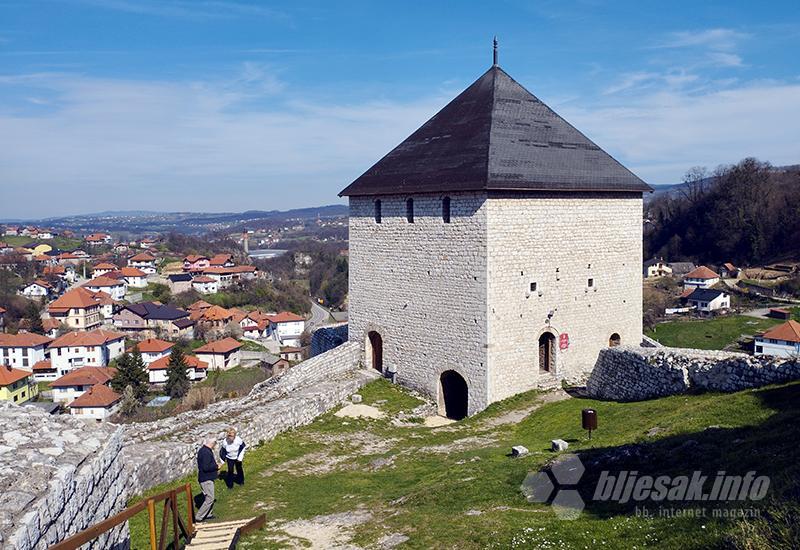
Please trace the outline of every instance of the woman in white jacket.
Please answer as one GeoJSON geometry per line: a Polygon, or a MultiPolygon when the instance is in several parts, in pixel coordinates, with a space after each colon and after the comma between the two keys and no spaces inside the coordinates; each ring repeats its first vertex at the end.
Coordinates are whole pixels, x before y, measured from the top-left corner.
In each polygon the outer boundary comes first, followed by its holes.
{"type": "Polygon", "coordinates": [[[220,447],[220,457],[227,463],[226,481],[227,488],[233,488],[234,483],[241,485],[244,483],[243,460],[244,453],[246,446],[243,440],[237,434],[235,428],[229,428],[227,434],[220,447]]]}

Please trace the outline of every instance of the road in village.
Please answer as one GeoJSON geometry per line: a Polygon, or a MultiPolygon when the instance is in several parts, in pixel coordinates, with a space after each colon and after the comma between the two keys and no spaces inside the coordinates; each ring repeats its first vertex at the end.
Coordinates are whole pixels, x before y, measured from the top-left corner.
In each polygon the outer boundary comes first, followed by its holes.
{"type": "Polygon", "coordinates": [[[315,301],[316,300],[311,300],[312,312],[312,317],[307,321],[306,326],[308,330],[312,331],[328,323],[330,319],[330,312],[315,301]]]}

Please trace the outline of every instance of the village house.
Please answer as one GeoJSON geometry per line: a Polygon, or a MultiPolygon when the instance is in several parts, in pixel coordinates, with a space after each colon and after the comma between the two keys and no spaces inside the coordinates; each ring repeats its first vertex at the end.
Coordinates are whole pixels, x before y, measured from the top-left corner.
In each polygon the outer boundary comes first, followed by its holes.
{"type": "MultiPolygon", "coordinates": [[[[44,336],[53,339],[57,337],[59,330],[61,326],[58,320],[47,317],[41,318],[44,336]]],[[[20,334],[30,332],[30,319],[20,319],[18,328],[20,334]]]]}
{"type": "Polygon", "coordinates": [[[99,277],[111,271],[114,271],[120,269],[115,264],[111,263],[104,262],[98,264],[93,267],[92,274],[93,278],[99,277]]]}
{"type": "Polygon", "coordinates": [[[111,244],[112,240],[111,236],[105,233],[92,233],[94,234],[87,235],[84,240],[89,247],[104,245],[107,244],[111,244]]]}
{"type": "MultiPolygon", "coordinates": [[[[187,373],[190,381],[201,381],[206,378],[209,365],[194,355],[186,355],[185,360],[187,373]]],[[[167,380],[167,370],[169,365],[170,355],[167,355],[149,364],[148,363],[149,380],[151,384],[164,384],[167,380]]]]}
{"type": "Polygon", "coordinates": [[[682,277],[694,270],[696,267],[694,263],[690,262],[671,262],[666,265],[671,269],[673,277],[682,277]]]}
{"type": "Polygon", "coordinates": [[[495,63],[486,73],[339,194],[349,198],[350,287],[349,292],[349,338],[361,344],[366,365],[438,401],[440,414],[457,419],[482,410],[492,403],[531,389],[558,387],[565,380],[581,380],[593,369],[600,351],[613,343],[639,345],[642,335],[642,195],[652,189],[510,77],[495,63]]]}
{"type": "Polygon", "coordinates": [[[144,288],[148,286],[147,275],[144,271],[134,267],[122,267],[119,271],[119,273],[129,287],[136,288],[144,288]]]}
{"type": "Polygon", "coordinates": [[[190,339],[194,337],[194,321],[189,318],[189,312],[172,306],[154,302],[142,302],[126,305],[113,316],[114,327],[132,337],[140,339],[162,337],[175,339],[182,338],[190,339]]]}
{"type": "Polygon", "coordinates": [[[243,345],[231,337],[227,337],[220,340],[213,341],[194,350],[199,360],[206,362],[210,369],[227,370],[240,364],[240,350],[243,345]]]}
{"type": "Polygon", "coordinates": [[[292,362],[298,362],[303,361],[304,357],[304,349],[300,347],[284,347],[280,349],[280,357],[292,362]]]}
{"type": "Polygon", "coordinates": [[[197,276],[192,281],[192,288],[199,293],[205,295],[210,294],[214,294],[218,292],[219,284],[217,280],[208,276],[197,276]]]}
{"type": "Polygon", "coordinates": [[[0,365],[0,400],[7,401],[20,404],[28,401],[38,395],[38,385],[34,382],[32,373],[29,371],[17,369],[7,365],[0,365]]]}
{"type": "Polygon", "coordinates": [[[139,241],[139,246],[144,249],[152,249],[158,242],[158,240],[154,238],[149,237],[145,237],[139,241]]]}
{"type": "Polygon", "coordinates": [[[800,322],[790,320],[755,337],[754,355],[759,356],[764,355],[787,358],[800,358],[800,322]]]}
{"type": "Polygon", "coordinates": [[[233,255],[228,253],[220,253],[222,254],[217,254],[210,259],[209,263],[211,267],[223,267],[230,268],[235,266],[233,255]]]}
{"type": "Polygon", "coordinates": [[[720,290],[700,288],[695,288],[686,298],[689,305],[694,307],[698,312],[705,313],[711,313],[715,311],[729,309],[730,307],[730,295],[720,290]]]}
{"type": "Polygon", "coordinates": [[[266,365],[266,371],[269,376],[279,376],[288,371],[291,366],[288,360],[274,355],[268,355],[261,362],[266,365]]]}
{"type": "Polygon", "coordinates": [[[10,334],[0,333],[0,365],[7,365],[19,369],[31,372],[34,364],[45,359],[48,354],[47,346],[53,340],[49,337],[33,333],[26,333],[10,334]]]}
{"type": "Polygon", "coordinates": [[[239,325],[243,332],[243,336],[255,339],[267,338],[269,336],[270,320],[270,316],[267,314],[260,311],[252,311],[239,321],[239,325]]]}
{"type": "Polygon", "coordinates": [[[203,270],[203,275],[216,281],[219,289],[224,289],[232,284],[234,277],[234,271],[230,268],[214,266],[216,267],[210,267],[203,270]]]}
{"type": "Polygon", "coordinates": [[[56,379],[59,377],[57,369],[52,366],[52,362],[48,359],[45,359],[38,362],[33,365],[32,371],[35,382],[48,382],[56,379]]]}
{"type": "Polygon", "coordinates": [[[101,325],[101,306],[92,292],[82,287],[78,287],[65,293],[46,307],[50,316],[70,328],[75,329],[90,330],[101,325]]]}
{"type": "Polygon", "coordinates": [[[193,277],[190,273],[181,273],[179,274],[171,274],[167,276],[168,285],[172,294],[179,294],[191,290],[193,277]]]}
{"type": "Polygon", "coordinates": [[[700,266],[685,275],[683,282],[684,287],[691,287],[708,289],[720,282],[720,275],[705,266],[700,266]]]}
{"type": "Polygon", "coordinates": [[[108,385],[116,373],[116,369],[109,367],[91,367],[90,366],[77,368],[68,372],[49,384],[53,393],[53,402],[65,405],[73,401],[92,387],[96,385],[108,385]]]}
{"type": "Polygon", "coordinates": [[[145,364],[149,364],[162,358],[167,357],[171,354],[171,350],[175,344],[171,342],[169,342],[155,338],[149,338],[135,344],[139,351],[145,364]]]}
{"type": "Polygon", "coordinates": [[[101,292],[92,292],[92,297],[100,307],[101,321],[107,321],[111,320],[119,304],[119,302],[113,299],[110,295],[105,292],[99,291],[101,292]]]}
{"type": "Polygon", "coordinates": [[[666,276],[672,274],[672,270],[667,263],[664,262],[663,258],[654,258],[645,262],[644,261],[643,272],[643,278],[656,278],[666,276]]]}
{"type": "Polygon", "coordinates": [[[156,266],[156,258],[148,252],[143,252],[138,254],[137,254],[128,259],[128,266],[136,268],[149,275],[156,274],[157,271],[156,266]]]}
{"type": "Polygon", "coordinates": [[[92,292],[103,292],[109,295],[114,300],[120,301],[124,299],[126,294],[126,288],[125,281],[116,279],[106,276],[101,276],[88,281],[81,286],[92,292]]]}
{"type": "Polygon", "coordinates": [[[43,299],[55,293],[55,289],[48,281],[41,279],[36,279],[36,280],[26,285],[21,289],[20,293],[26,297],[30,298],[43,299]]]}
{"type": "Polygon", "coordinates": [[[67,283],[72,283],[76,281],[75,267],[71,264],[67,264],[65,265],[58,265],[48,266],[44,268],[43,273],[46,276],[57,277],[61,280],[67,283]]]}
{"type": "Polygon", "coordinates": [[[183,270],[187,272],[202,272],[205,268],[210,267],[210,260],[207,256],[192,254],[186,256],[183,260],[183,270]]]}
{"type": "Polygon", "coordinates": [[[233,321],[233,313],[226,309],[215,305],[205,309],[195,311],[191,313],[191,318],[200,324],[206,330],[223,330],[229,323],[233,321]]]}
{"type": "Polygon", "coordinates": [[[730,279],[734,279],[738,278],[740,270],[731,263],[729,262],[720,265],[719,271],[721,278],[730,279]]]}
{"type": "Polygon", "coordinates": [[[78,331],[66,333],[52,342],[48,345],[49,355],[52,366],[62,376],[71,371],[83,367],[106,367],[110,361],[118,357],[124,353],[124,342],[125,334],[97,329],[89,332],[78,331]]]}
{"type": "Polygon", "coordinates": [[[300,343],[300,338],[305,329],[305,318],[296,314],[286,311],[269,316],[270,323],[269,336],[279,342],[281,346],[298,346],[300,343]]]}
{"type": "Polygon", "coordinates": [[[117,393],[109,387],[103,384],[96,384],[67,405],[71,415],[88,420],[95,420],[99,422],[105,420],[116,412],[122,399],[122,395],[117,393]]]}
{"type": "Polygon", "coordinates": [[[124,254],[128,252],[129,250],[129,246],[125,243],[116,243],[112,248],[113,252],[117,254],[124,254]]]}

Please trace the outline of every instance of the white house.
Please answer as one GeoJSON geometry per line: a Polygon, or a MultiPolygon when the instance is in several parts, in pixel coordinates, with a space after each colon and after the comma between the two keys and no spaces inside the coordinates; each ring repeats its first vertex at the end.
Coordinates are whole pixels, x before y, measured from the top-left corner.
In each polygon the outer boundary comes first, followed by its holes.
{"type": "Polygon", "coordinates": [[[70,332],[58,338],[49,344],[48,348],[52,365],[57,370],[59,375],[62,376],[74,370],[85,366],[98,367],[106,367],[110,361],[122,355],[124,351],[124,344],[125,334],[97,329],[89,332],[70,332]]]}
{"type": "Polygon", "coordinates": [[[147,252],[143,252],[135,255],[128,259],[128,266],[136,268],[149,275],[156,274],[157,271],[156,266],[156,258],[147,252]]]}
{"type": "Polygon", "coordinates": [[[196,291],[202,294],[214,294],[218,292],[219,286],[218,280],[205,275],[196,277],[192,281],[192,288],[196,291]]]}
{"type": "Polygon", "coordinates": [[[654,258],[645,262],[643,268],[643,278],[656,278],[666,276],[672,274],[672,269],[668,264],[664,262],[663,258],[654,258]]]}
{"type": "Polygon", "coordinates": [[[155,338],[149,338],[135,344],[142,356],[144,363],[148,365],[165,357],[169,357],[171,350],[175,344],[171,342],[166,341],[155,338]]]}
{"type": "Polygon", "coordinates": [[[84,419],[89,420],[103,421],[116,412],[123,397],[114,391],[109,387],[103,384],[96,384],[67,405],[71,415],[84,419]]]}
{"type": "Polygon", "coordinates": [[[766,355],[778,357],[793,358],[800,358],[800,322],[790,320],[769,330],[755,337],[755,342],[754,355],[759,356],[766,355]]]}
{"type": "Polygon", "coordinates": [[[226,370],[234,367],[240,365],[240,349],[243,345],[231,337],[211,342],[194,350],[198,359],[208,364],[209,368],[215,369],[226,370]]]}
{"type": "Polygon", "coordinates": [[[46,280],[38,279],[22,288],[21,293],[23,295],[30,298],[39,298],[48,296],[55,290],[46,280]]]}
{"type": "Polygon", "coordinates": [[[225,267],[214,266],[203,269],[203,276],[216,280],[218,284],[218,288],[225,288],[233,282],[234,275],[232,269],[225,267]]]}
{"type": "Polygon", "coordinates": [[[31,372],[35,364],[46,359],[48,352],[47,348],[48,344],[52,342],[52,338],[33,333],[28,333],[10,334],[0,333],[0,365],[4,365],[31,372]]]}
{"type": "Polygon", "coordinates": [[[129,287],[140,288],[148,287],[147,277],[147,273],[135,267],[122,267],[119,271],[124,280],[129,287]]]}
{"type": "Polygon", "coordinates": [[[102,276],[111,271],[115,271],[119,267],[112,263],[104,262],[94,266],[92,272],[92,277],[95,278],[102,276]]]}
{"type": "Polygon", "coordinates": [[[37,362],[33,366],[33,377],[36,382],[47,381],[51,381],[58,378],[58,373],[56,369],[52,367],[52,362],[48,359],[37,362]]]}
{"type": "Polygon", "coordinates": [[[270,336],[275,339],[283,346],[299,346],[300,342],[300,337],[305,329],[305,319],[299,315],[284,311],[274,315],[269,316],[270,324],[270,336]]]}
{"type": "Polygon", "coordinates": [[[705,266],[700,266],[685,275],[683,283],[684,287],[709,288],[720,282],[720,275],[705,266]]]}
{"type": "MultiPolygon", "coordinates": [[[[161,384],[166,383],[167,377],[167,372],[170,356],[168,355],[148,364],[149,380],[151,384],[161,384]]],[[[192,355],[187,355],[185,358],[188,376],[191,381],[200,381],[205,379],[209,364],[192,355]]]]}
{"type": "Polygon", "coordinates": [[[105,276],[97,277],[83,284],[83,287],[92,292],[103,292],[109,295],[114,300],[124,300],[126,293],[126,286],[124,280],[120,280],[105,276]]]}
{"type": "Polygon", "coordinates": [[[720,290],[699,288],[695,288],[693,292],[687,296],[687,300],[690,305],[695,307],[696,311],[707,313],[723,309],[730,309],[730,295],[720,290]]]}
{"type": "Polygon", "coordinates": [[[76,369],[58,378],[50,384],[53,394],[53,402],[64,404],[70,403],[92,387],[98,384],[108,385],[116,373],[116,369],[107,367],[91,367],[87,366],[76,369]]]}

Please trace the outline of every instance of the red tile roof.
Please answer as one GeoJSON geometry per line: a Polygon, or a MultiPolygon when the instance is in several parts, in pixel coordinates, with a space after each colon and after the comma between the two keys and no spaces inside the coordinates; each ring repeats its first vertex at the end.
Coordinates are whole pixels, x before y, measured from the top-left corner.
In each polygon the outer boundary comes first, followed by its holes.
{"type": "Polygon", "coordinates": [[[242,347],[242,344],[230,337],[227,337],[223,339],[211,342],[205,345],[195,349],[195,353],[227,353],[233,351],[242,347]]]}
{"type": "MultiPolygon", "coordinates": [[[[204,370],[208,368],[208,362],[200,361],[195,355],[189,355],[185,356],[186,367],[192,368],[192,367],[198,370],[204,370]]],[[[164,370],[168,368],[170,356],[165,356],[149,364],[147,369],[154,370],[164,370]]]]}
{"type": "Polygon", "coordinates": [[[92,307],[97,307],[97,302],[93,297],[93,293],[81,286],[67,292],[47,306],[49,311],[66,311],[73,308],[82,309],[92,307]]]}
{"type": "Polygon", "coordinates": [[[273,315],[268,316],[271,322],[276,323],[288,322],[305,321],[305,318],[296,314],[287,311],[283,311],[273,315]]]}
{"type": "Polygon", "coordinates": [[[207,302],[202,300],[198,300],[198,301],[190,305],[187,309],[190,310],[199,310],[206,309],[211,307],[211,304],[207,302]]]}
{"type": "Polygon", "coordinates": [[[219,306],[215,305],[205,309],[202,313],[202,318],[205,320],[211,321],[231,319],[232,317],[232,313],[226,309],[219,306]]]}
{"type": "Polygon", "coordinates": [[[233,262],[233,254],[222,253],[224,254],[217,254],[209,260],[212,266],[219,266],[223,265],[228,262],[233,262]]]}
{"type": "Polygon", "coordinates": [[[99,346],[111,341],[119,340],[124,338],[125,334],[99,329],[87,332],[81,331],[68,332],[50,343],[49,348],[73,347],[90,346],[99,346]]]}
{"type": "Polygon", "coordinates": [[[206,276],[199,276],[192,279],[193,284],[194,283],[212,283],[217,282],[216,279],[211,278],[206,276]]]}
{"type": "Polygon", "coordinates": [[[707,279],[720,278],[720,276],[712,270],[705,266],[700,266],[685,275],[685,278],[696,279],[707,279]]]}
{"type": "Polygon", "coordinates": [[[31,376],[31,372],[13,368],[9,366],[0,365],[0,386],[7,386],[31,376]]]}
{"type": "Polygon", "coordinates": [[[99,276],[83,284],[82,286],[87,287],[113,287],[125,284],[120,280],[105,276],[99,276]]]}
{"type": "Polygon", "coordinates": [[[69,404],[68,407],[73,408],[94,408],[101,407],[106,408],[111,406],[121,400],[122,396],[103,384],[98,384],[93,386],[69,404]]]}
{"type": "Polygon", "coordinates": [[[33,333],[26,333],[10,334],[0,333],[0,347],[34,347],[48,344],[54,340],[45,336],[33,333]]]}
{"type": "Polygon", "coordinates": [[[32,368],[34,372],[41,371],[48,371],[55,370],[50,360],[42,360],[34,364],[32,368]]]}
{"type": "Polygon", "coordinates": [[[187,255],[184,259],[184,261],[192,263],[205,259],[210,259],[206,256],[193,254],[189,255],[187,255]]]}
{"type": "Polygon", "coordinates": [[[112,263],[103,262],[105,263],[100,263],[94,266],[93,269],[96,270],[117,270],[118,266],[112,263]]]}
{"type": "Polygon", "coordinates": [[[132,267],[124,267],[119,270],[121,274],[125,277],[145,277],[147,274],[139,269],[132,267]]]}
{"type": "Polygon", "coordinates": [[[133,257],[129,258],[129,261],[137,261],[141,262],[146,261],[154,261],[156,258],[150,254],[145,252],[134,255],[133,257]]]}
{"type": "Polygon", "coordinates": [[[157,353],[165,351],[171,348],[176,344],[155,338],[148,338],[134,345],[143,353],[157,353]]]}
{"type": "Polygon", "coordinates": [[[765,332],[762,336],[765,338],[780,340],[797,343],[800,343],[800,322],[790,320],[765,332]]]}
{"type": "Polygon", "coordinates": [[[91,386],[98,384],[104,384],[110,381],[116,373],[116,369],[109,367],[98,367],[86,366],[71,371],[52,382],[51,387],[91,386]]]}

